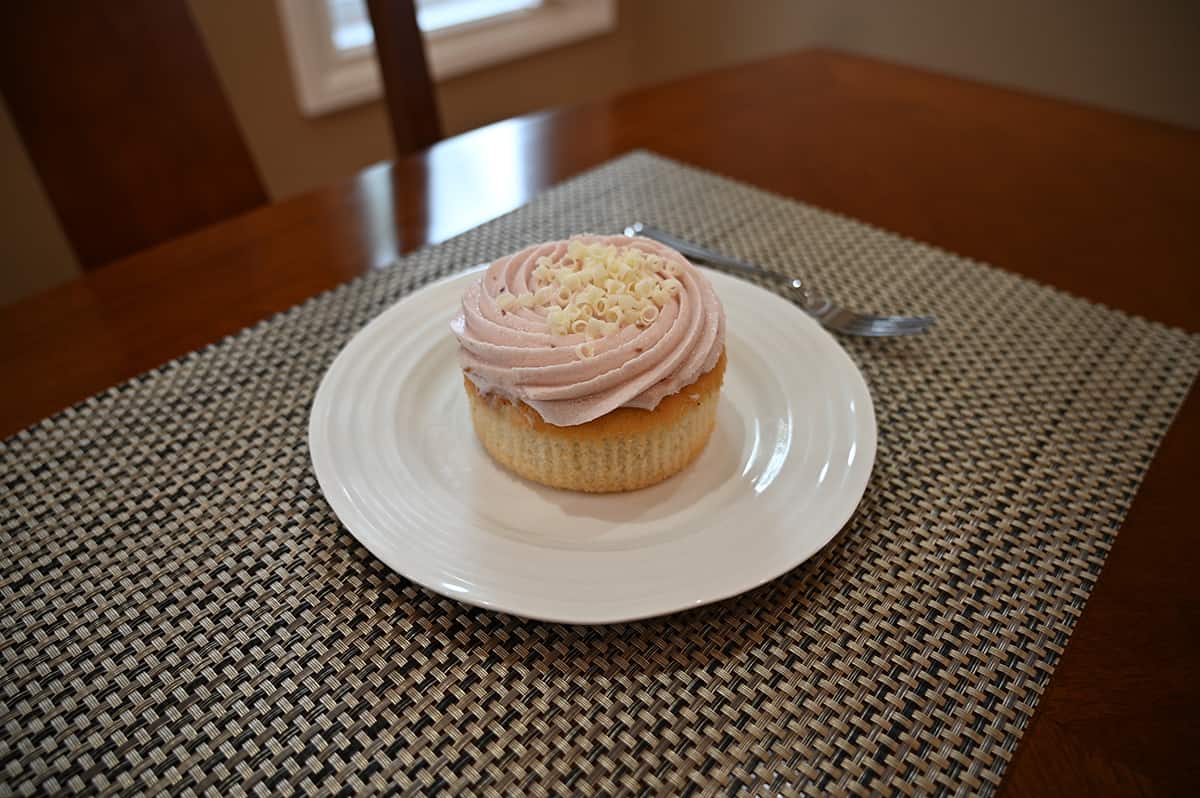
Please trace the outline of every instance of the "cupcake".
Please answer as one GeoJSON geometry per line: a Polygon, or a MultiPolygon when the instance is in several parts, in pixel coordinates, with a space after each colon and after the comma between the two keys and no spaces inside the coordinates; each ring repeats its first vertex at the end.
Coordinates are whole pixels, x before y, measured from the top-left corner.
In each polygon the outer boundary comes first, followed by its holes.
{"type": "Polygon", "coordinates": [[[492,263],[464,294],[461,312],[452,320],[475,432],[486,450],[499,463],[524,478],[552,487],[591,492],[629,491],[649,486],[678,473],[700,454],[712,433],[725,365],[725,319],[722,307],[707,278],[675,250],[648,239],[589,235],[532,246],[492,263]]]}

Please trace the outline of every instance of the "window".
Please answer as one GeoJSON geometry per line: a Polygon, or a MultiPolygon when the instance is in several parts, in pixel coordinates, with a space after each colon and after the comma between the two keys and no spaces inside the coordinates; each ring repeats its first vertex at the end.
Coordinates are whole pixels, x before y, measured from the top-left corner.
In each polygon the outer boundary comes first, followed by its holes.
{"type": "MultiPolygon", "coordinates": [[[[426,53],[432,77],[437,81],[611,30],[615,25],[615,0],[416,0],[418,21],[426,40],[426,53]]],[[[300,107],[310,117],[380,97],[382,88],[373,49],[373,34],[364,0],[277,0],[300,107]]]]}
{"type": "Polygon", "coordinates": [[[472,24],[486,21],[518,12],[532,10],[545,4],[539,0],[417,0],[418,24],[425,33],[434,33],[472,24]]]}
{"type": "Polygon", "coordinates": [[[329,16],[331,42],[336,51],[343,53],[370,46],[373,41],[373,33],[364,0],[325,0],[326,12],[329,16]]]}

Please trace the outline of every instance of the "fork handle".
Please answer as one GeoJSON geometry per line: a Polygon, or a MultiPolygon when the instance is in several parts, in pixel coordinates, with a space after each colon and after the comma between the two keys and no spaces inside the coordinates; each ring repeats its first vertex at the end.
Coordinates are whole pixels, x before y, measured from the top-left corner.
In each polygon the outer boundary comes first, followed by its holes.
{"type": "Polygon", "coordinates": [[[625,228],[624,235],[631,237],[639,235],[657,241],[670,247],[692,259],[725,269],[756,277],[765,277],[783,282],[796,292],[803,306],[809,305],[809,296],[801,280],[746,262],[731,257],[676,237],[662,230],[646,224],[638,222],[625,228]]]}

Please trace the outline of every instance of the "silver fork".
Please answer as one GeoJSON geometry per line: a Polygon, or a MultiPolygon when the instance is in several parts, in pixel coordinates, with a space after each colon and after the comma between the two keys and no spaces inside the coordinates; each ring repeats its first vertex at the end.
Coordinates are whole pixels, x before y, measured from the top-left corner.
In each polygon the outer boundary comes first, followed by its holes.
{"type": "Polygon", "coordinates": [[[842,334],[869,337],[886,337],[912,335],[926,332],[936,321],[935,316],[886,316],[855,311],[839,307],[826,298],[809,291],[802,281],[757,265],[739,260],[682,239],[652,226],[638,222],[625,228],[624,235],[631,237],[640,235],[670,246],[691,259],[732,272],[774,280],[784,286],[790,299],[829,330],[842,334]]]}

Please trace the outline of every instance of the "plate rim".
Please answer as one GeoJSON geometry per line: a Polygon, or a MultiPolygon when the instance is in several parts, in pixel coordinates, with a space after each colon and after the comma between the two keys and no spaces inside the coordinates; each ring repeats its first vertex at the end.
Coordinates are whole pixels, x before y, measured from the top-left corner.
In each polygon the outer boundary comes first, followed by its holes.
{"type": "Polygon", "coordinates": [[[469,593],[459,593],[411,574],[375,541],[380,530],[356,530],[355,525],[374,527],[370,522],[356,517],[348,521],[347,516],[358,514],[352,502],[333,489],[336,479],[332,462],[320,453],[319,438],[327,413],[322,412],[331,400],[331,378],[359,340],[377,326],[388,323],[401,308],[425,294],[448,283],[463,281],[488,267],[483,263],[466,268],[426,284],[390,304],[357,330],[340,349],[323,374],[311,403],[307,440],[310,462],[322,495],[342,527],[378,560],[399,576],[440,596],[491,611],[536,621],[574,625],[602,625],[640,621],[673,614],[723,601],[756,589],[783,576],[814,557],[846,528],[860,505],[874,472],[878,442],[878,430],[873,398],[865,377],[858,366],[835,338],[804,312],[780,296],[753,283],[721,272],[699,267],[715,283],[732,282],[770,298],[769,302],[785,308],[835,351],[863,402],[856,415],[859,420],[853,428],[857,462],[866,462],[861,480],[844,514],[837,513],[838,520],[803,556],[779,558],[781,566],[764,570],[770,575],[748,581],[740,587],[719,590],[697,601],[636,611],[591,614],[569,611],[570,601],[560,604],[561,612],[513,607],[469,593]]]}

